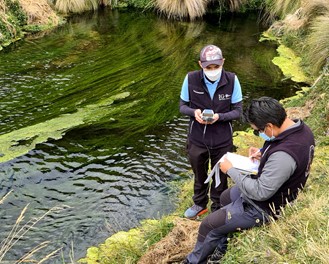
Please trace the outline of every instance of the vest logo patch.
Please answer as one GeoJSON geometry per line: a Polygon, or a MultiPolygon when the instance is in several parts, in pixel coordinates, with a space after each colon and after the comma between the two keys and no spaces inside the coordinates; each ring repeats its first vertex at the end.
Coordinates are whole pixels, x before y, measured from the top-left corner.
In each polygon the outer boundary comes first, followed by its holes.
{"type": "Polygon", "coordinates": [[[229,94],[219,94],[218,96],[220,101],[224,100],[228,100],[231,99],[231,95],[229,94]]]}

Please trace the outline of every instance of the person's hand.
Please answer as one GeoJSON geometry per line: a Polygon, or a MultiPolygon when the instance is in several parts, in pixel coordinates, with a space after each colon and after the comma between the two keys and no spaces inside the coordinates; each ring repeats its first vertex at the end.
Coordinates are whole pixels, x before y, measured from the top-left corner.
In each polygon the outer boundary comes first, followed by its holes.
{"type": "Polygon", "coordinates": [[[249,150],[249,156],[253,161],[258,160],[260,160],[262,154],[261,153],[260,149],[255,147],[250,147],[249,150]]]}
{"type": "Polygon", "coordinates": [[[213,121],[210,123],[212,124],[218,121],[219,119],[219,114],[215,113],[213,117],[213,121]]]}
{"type": "Polygon", "coordinates": [[[196,109],[194,113],[196,121],[200,123],[200,124],[204,124],[204,125],[208,124],[212,124],[216,122],[219,118],[219,115],[218,114],[214,114],[214,118],[213,121],[209,122],[203,120],[201,116],[202,116],[202,111],[200,109],[196,109]]]}
{"type": "Polygon", "coordinates": [[[226,157],[224,157],[224,161],[222,162],[220,162],[220,169],[223,173],[227,174],[227,171],[234,166],[232,164],[226,157]]]}
{"type": "Polygon", "coordinates": [[[195,117],[196,121],[202,124],[206,124],[205,123],[201,117],[202,115],[201,109],[196,109],[194,112],[195,117]]]}

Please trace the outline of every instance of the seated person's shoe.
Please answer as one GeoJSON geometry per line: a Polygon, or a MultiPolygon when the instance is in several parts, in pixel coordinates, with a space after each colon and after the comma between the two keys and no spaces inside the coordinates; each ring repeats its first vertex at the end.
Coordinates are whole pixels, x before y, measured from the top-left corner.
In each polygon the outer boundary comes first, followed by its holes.
{"type": "Polygon", "coordinates": [[[211,212],[214,212],[218,210],[222,207],[219,203],[212,203],[211,206],[211,212]]]}
{"type": "Polygon", "coordinates": [[[200,206],[194,204],[193,206],[189,208],[185,211],[184,216],[189,219],[195,219],[199,216],[207,212],[209,210],[206,208],[204,208],[200,206]]]}
{"type": "Polygon", "coordinates": [[[211,256],[208,258],[207,263],[208,264],[220,264],[221,262],[222,256],[223,258],[223,253],[217,248],[216,248],[211,256]]]}

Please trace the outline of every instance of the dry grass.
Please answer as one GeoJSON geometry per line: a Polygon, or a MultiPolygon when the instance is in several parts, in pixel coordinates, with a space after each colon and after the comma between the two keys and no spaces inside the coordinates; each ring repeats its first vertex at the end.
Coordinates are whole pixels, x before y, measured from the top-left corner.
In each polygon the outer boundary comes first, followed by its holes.
{"type": "Polygon", "coordinates": [[[206,10],[206,7],[208,3],[208,0],[156,0],[155,4],[158,9],[163,13],[167,15],[168,18],[177,18],[175,17],[181,18],[188,17],[192,20],[205,14],[206,10]]]}
{"type": "Polygon", "coordinates": [[[316,0],[308,1],[304,0],[302,4],[303,11],[305,15],[306,16],[310,18],[320,16],[325,15],[328,13],[329,9],[329,1],[327,0],[316,0]]]}
{"type": "Polygon", "coordinates": [[[89,10],[97,10],[98,6],[105,1],[93,0],[57,0],[55,4],[55,8],[60,12],[65,14],[72,13],[80,13],[89,10]]]}
{"type": "Polygon", "coordinates": [[[5,196],[0,199],[0,205],[3,204],[3,203],[6,199],[12,192],[12,190],[8,192],[5,196]]]}
{"type": "Polygon", "coordinates": [[[0,0],[0,12],[4,12],[6,7],[5,4],[4,0],[0,0]]]}
{"type": "Polygon", "coordinates": [[[291,0],[271,0],[268,6],[268,11],[270,12],[271,16],[271,18],[279,17],[283,18],[288,14],[294,13],[301,5],[302,0],[293,1],[291,0]]]}
{"type": "MultiPolygon", "coordinates": [[[[43,219],[48,215],[53,212],[57,212],[62,210],[66,208],[66,206],[60,207],[54,207],[49,210],[45,213],[39,217],[25,220],[25,215],[27,211],[29,204],[23,208],[12,228],[6,236],[0,243],[0,264],[3,260],[5,263],[5,256],[23,237],[43,219]]],[[[12,261],[11,263],[42,263],[49,260],[54,257],[61,249],[61,248],[53,251],[49,253],[40,260],[35,260],[35,253],[36,253],[42,250],[46,250],[46,248],[50,243],[50,241],[45,241],[31,249],[29,252],[16,261],[12,261]]],[[[0,204],[4,204],[3,203],[11,193],[11,191],[0,200],[0,204]]],[[[41,252],[44,253],[44,251],[41,252]]]]}
{"type": "Polygon", "coordinates": [[[52,8],[50,6],[47,1],[48,0],[19,0],[19,2],[22,8],[26,13],[28,17],[28,24],[43,24],[48,25],[50,24],[55,26],[59,24],[59,18],[52,8]]]}
{"type": "Polygon", "coordinates": [[[233,12],[239,10],[239,8],[247,1],[245,0],[226,0],[227,3],[231,12],[233,12]]]}
{"type": "Polygon", "coordinates": [[[326,58],[329,58],[329,11],[326,16],[320,16],[312,22],[310,29],[310,33],[307,38],[307,44],[309,52],[307,53],[307,57],[311,65],[313,65],[313,73],[319,72],[321,68],[326,64],[326,58]]]}
{"type": "Polygon", "coordinates": [[[157,243],[151,246],[147,252],[147,253],[143,255],[137,263],[140,264],[152,264],[156,263],[161,264],[177,262],[183,260],[189,252],[193,249],[197,236],[199,226],[201,222],[186,219],[182,218],[177,218],[175,221],[175,226],[171,232],[167,236],[157,243]]]}
{"type": "MultiPolygon", "coordinates": [[[[210,3],[210,0],[155,0],[155,5],[160,12],[165,14],[169,18],[178,18],[180,19],[185,18],[189,18],[190,20],[194,20],[199,17],[202,17],[206,12],[208,3],[210,3]]],[[[237,11],[246,0],[219,0],[219,5],[227,5],[231,11],[237,11]]]]}
{"type": "Polygon", "coordinates": [[[270,22],[274,21],[276,17],[280,17],[282,20],[275,23],[270,27],[273,28],[281,27],[281,30],[284,31],[289,32],[302,29],[310,25],[311,21],[319,16],[327,16],[329,11],[329,0],[317,0],[311,1],[301,0],[297,1],[285,0],[273,0],[271,4],[268,7],[268,17],[270,18],[270,22]]]}

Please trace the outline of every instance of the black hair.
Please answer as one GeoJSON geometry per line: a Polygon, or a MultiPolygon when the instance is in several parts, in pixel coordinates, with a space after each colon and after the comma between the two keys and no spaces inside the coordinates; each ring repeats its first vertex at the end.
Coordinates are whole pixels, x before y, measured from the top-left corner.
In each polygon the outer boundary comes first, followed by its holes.
{"type": "Polygon", "coordinates": [[[282,125],[287,116],[286,112],[282,105],[275,99],[270,97],[262,97],[258,99],[253,99],[250,104],[245,111],[244,116],[245,121],[249,123],[254,124],[259,130],[264,130],[267,124],[270,123],[278,127],[282,125]]]}

